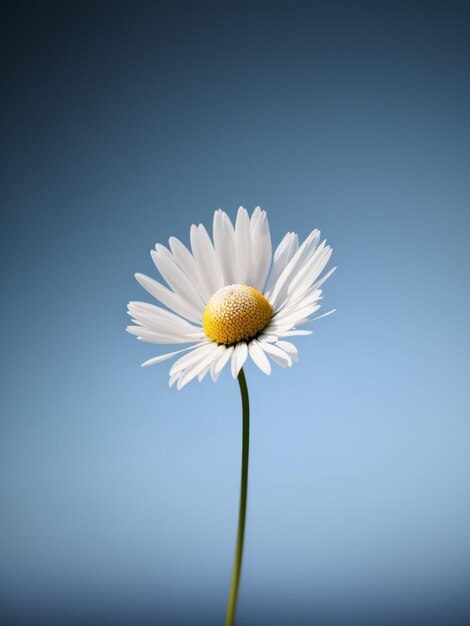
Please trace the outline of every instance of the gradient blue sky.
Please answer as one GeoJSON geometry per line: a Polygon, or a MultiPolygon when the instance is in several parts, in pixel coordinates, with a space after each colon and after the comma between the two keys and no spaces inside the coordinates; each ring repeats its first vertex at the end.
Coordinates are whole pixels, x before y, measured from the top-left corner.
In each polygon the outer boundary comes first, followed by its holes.
{"type": "Polygon", "coordinates": [[[137,270],[157,277],[148,250],[173,234],[187,242],[191,223],[211,224],[213,210],[260,206],[268,210],[274,243],[289,229],[304,237],[316,226],[334,247],[333,262],[340,267],[325,287],[325,305],[339,311],[316,325],[314,337],[299,338],[300,362],[289,371],[277,369],[267,378],[249,365],[246,372],[252,401],[252,440],[246,546],[239,602],[239,625],[348,626],[355,624],[468,624],[470,620],[469,295],[469,4],[457,2],[188,2],[6,3],[1,22],[3,68],[1,197],[2,215],[1,469],[0,610],[8,626],[47,624],[212,625],[222,624],[232,564],[237,519],[241,430],[238,388],[226,371],[219,383],[191,384],[180,393],[167,388],[168,364],[142,370],[138,365],[158,351],[125,333],[127,300],[148,299],[132,276],[137,270]]]}

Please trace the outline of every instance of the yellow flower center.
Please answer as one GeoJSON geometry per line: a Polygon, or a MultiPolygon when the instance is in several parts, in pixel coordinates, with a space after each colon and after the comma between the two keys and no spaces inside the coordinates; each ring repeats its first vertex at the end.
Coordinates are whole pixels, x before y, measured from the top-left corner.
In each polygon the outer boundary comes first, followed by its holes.
{"type": "Polygon", "coordinates": [[[221,288],[209,300],[203,313],[203,328],[208,337],[219,344],[231,345],[241,341],[248,341],[255,337],[263,330],[272,318],[273,312],[270,302],[257,290],[247,285],[235,284],[221,288]]]}

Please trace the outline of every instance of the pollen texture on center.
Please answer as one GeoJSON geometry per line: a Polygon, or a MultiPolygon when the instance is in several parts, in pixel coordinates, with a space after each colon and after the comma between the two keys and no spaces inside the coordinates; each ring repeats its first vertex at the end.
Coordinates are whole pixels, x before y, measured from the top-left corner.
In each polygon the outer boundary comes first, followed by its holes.
{"type": "Polygon", "coordinates": [[[270,302],[259,291],[247,285],[233,284],[220,289],[211,297],[206,306],[203,316],[203,327],[206,334],[211,340],[220,344],[231,345],[241,341],[249,341],[258,335],[266,326],[272,318],[273,312],[270,302]]]}

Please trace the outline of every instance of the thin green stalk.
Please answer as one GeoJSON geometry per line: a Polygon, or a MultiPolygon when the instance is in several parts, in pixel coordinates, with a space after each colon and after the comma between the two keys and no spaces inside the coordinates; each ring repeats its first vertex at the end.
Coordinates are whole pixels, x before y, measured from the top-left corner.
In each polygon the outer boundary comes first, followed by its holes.
{"type": "Polygon", "coordinates": [[[241,478],[239,517],[236,548],[230,592],[228,600],[225,626],[233,626],[235,619],[236,607],[243,553],[247,500],[248,478],[249,442],[249,402],[248,391],[244,374],[243,369],[241,369],[238,376],[242,402],[243,427],[242,444],[242,455],[241,478]]]}

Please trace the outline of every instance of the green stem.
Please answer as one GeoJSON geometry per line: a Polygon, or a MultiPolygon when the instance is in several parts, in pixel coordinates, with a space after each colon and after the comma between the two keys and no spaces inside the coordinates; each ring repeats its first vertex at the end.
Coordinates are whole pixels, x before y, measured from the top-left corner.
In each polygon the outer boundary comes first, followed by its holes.
{"type": "Polygon", "coordinates": [[[236,548],[230,592],[227,607],[225,626],[233,626],[235,618],[236,607],[239,584],[243,553],[247,500],[248,478],[249,442],[249,402],[248,391],[244,374],[243,369],[241,369],[238,376],[242,402],[243,425],[242,446],[242,456],[241,479],[238,531],[236,548]]]}

